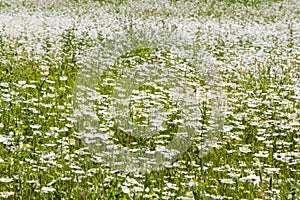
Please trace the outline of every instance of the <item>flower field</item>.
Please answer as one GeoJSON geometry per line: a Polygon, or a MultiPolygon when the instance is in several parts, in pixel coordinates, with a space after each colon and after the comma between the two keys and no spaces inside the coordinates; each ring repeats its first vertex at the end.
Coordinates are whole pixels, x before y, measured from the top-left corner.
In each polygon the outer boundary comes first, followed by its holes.
{"type": "Polygon", "coordinates": [[[208,0],[204,1],[180,0],[123,0],[59,0],[55,1],[21,0],[0,0],[0,199],[177,199],[300,199],[300,3],[296,0],[208,0]]]}

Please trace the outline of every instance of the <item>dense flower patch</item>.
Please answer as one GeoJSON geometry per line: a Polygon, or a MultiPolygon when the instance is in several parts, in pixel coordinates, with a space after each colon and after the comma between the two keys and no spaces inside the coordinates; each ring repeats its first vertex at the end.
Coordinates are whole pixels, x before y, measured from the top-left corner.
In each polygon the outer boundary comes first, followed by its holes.
{"type": "MultiPolygon", "coordinates": [[[[113,1],[37,1],[1,0],[0,6],[0,198],[16,199],[26,197],[34,199],[187,199],[299,199],[300,174],[299,97],[300,38],[299,1],[206,1],[113,1]],[[76,79],[87,67],[102,64],[109,67],[104,70],[98,86],[95,104],[100,123],[98,128],[115,144],[134,152],[142,148],[151,151],[163,151],[165,145],[181,131],[176,132],[180,124],[196,120],[200,125],[196,130],[191,145],[181,155],[171,162],[162,163],[162,169],[143,173],[115,168],[104,161],[102,156],[95,154],[89,145],[85,145],[83,137],[86,133],[80,130],[74,107],[76,79]],[[109,108],[115,97],[121,98],[125,87],[132,77],[137,83],[141,77],[148,77],[148,82],[132,90],[131,107],[128,112],[135,124],[151,123],[151,127],[159,130],[159,134],[149,138],[135,138],[117,125],[122,123],[122,113],[109,108]],[[209,106],[209,92],[214,88],[208,87],[199,69],[213,69],[220,76],[215,85],[225,90],[227,104],[221,129],[218,134],[208,133],[214,121],[210,120],[214,106],[206,107],[207,115],[201,112],[205,101],[209,106]],[[196,99],[201,96],[197,114],[191,118],[181,117],[174,96],[172,85],[164,84],[163,69],[177,70],[176,75],[184,78],[187,88],[185,92],[196,99]],[[108,55],[116,55],[113,46],[104,46],[115,40],[122,45],[116,49],[124,48],[124,53],[113,59],[108,55]],[[151,118],[152,107],[161,109],[162,113],[151,118]],[[213,136],[207,149],[203,147],[209,134],[213,136]],[[160,68],[142,68],[146,64],[154,64],[160,68]],[[146,49],[154,40],[158,48],[146,49]],[[200,93],[192,93],[195,85],[200,93]],[[111,51],[101,52],[101,46],[111,51]],[[159,116],[169,123],[163,124],[159,116]]],[[[122,102],[114,101],[120,107],[122,102]]]]}

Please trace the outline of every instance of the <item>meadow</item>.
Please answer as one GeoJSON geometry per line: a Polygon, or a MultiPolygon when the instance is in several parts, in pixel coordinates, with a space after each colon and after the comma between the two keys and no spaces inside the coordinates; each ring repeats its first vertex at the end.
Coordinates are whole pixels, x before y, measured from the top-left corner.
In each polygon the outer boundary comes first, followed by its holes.
{"type": "Polygon", "coordinates": [[[202,0],[198,1],[184,0],[139,1],[135,0],[59,0],[55,1],[21,0],[0,0],[0,199],[167,199],[290,199],[295,200],[300,198],[300,69],[300,2],[296,0],[202,0]],[[143,132],[142,136],[132,135],[132,132],[143,132]],[[165,147],[171,147],[175,151],[167,152],[165,147]]]}

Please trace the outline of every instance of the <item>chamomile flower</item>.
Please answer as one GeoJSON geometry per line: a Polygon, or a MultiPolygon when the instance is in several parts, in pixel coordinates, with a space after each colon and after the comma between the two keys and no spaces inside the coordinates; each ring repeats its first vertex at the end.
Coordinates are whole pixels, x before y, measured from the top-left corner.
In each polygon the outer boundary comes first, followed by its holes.
{"type": "Polygon", "coordinates": [[[1,192],[0,193],[0,197],[5,198],[7,198],[14,195],[16,193],[7,191],[3,191],[1,192]]]}
{"type": "Polygon", "coordinates": [[[69,78],[66,76],[60,76],[59,79],[61,81],[65,81],[69,78]]]}
{"type": "Polygon", "coordinates": [[[42,192],[47,193],[52,193],[52,192],[56,191],[55,188],[43,186],[41,189],[42,192]]]}
{"type": "Polygon", "coordinates": [[[9,183],[13,181],[13,179],[11,178],[6,177],[2,177],[1,179],[0,177],[0,182],[5,183],[9,183]]]}
{"type": "Polygon", "coordinates": [[[234,184],[235,182],[231,179],[221,179],[221,183],[226,184],[234,184]]]}

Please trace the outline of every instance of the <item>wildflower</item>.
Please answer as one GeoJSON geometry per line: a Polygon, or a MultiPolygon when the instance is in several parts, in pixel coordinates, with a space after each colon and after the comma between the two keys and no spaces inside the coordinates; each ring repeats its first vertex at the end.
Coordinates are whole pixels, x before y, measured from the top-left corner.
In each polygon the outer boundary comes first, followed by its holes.
{"type": "Polygon", "coordinates": [[[280,168],[266,168],[263,170],[267,172],[265,173],[271,174],[275,172],[276,173],[278,173],[280,170],[280,168]]]}
{"type": "Polygon", "coordinates": [[[66,76],[61,76],[60,75],[59,80],[64,81],[65,81],[69,78],[66,76]]]}
{"type": "Polygon", "coordinates": [[[238,125],[237,128],[240,129],[245,129],[247,127],[243,125],[238,125]]]}
{"type": "Polygon", "coordinates": [[[122,190],[122,192],[126,194],[130,193],[130,189],[126,186],[121,186],[122,190]]]}
{"type": "Polygon", "coordinates": [[[153,198],[152,195],[148,194],[145,194],[143,197],[147,199],[152,199],[153,198]]]}
{"type": "Polygon", "coordinates": [[[13,139],[3,135],[0,135],[0,143],[6,144],[10,144],[12,142],[9,142],[13,139]]]}
{"type": "Polygon", "coordinates": [[[11,178],[5,177],[7,178],[0,178],[0,182],[7,183],[9,183],[13,181],[13,179],[11,178]]]}
{"type": "Polygon", "coordinates": [[[253,174],[255,172],[251,169],[246,169],[243,171],[249,174],[253,174]]]}
{"type": "Polygon", "coordinates": [[[235,126],[223,126],[223,130],[224,132],[228,132],[232,130],[234,127],[235,126]]]}
{"type": "Polygon", "coordinates": [[[241,174],[235,173],[229,173],[229,176],[233,178],[237,178],[241,176],[241,174]]]}
{"type": "Polygon", "coordinates": [[[135,179],[131,178],[127,178],[127,182],[133,185],[138,185],[139,184],[135,179]]]}
{"type": "Polygon", "coordinates": [[[35,125],[31,125],[29,126],[33,129],[38,129],[42,126],[40,125],[36,124],[35,125]]]}
{"type": "Polygon", "coordinates": [[[0,197],[4,198],[8,198],[10,196],[14,195],[14,192],[2,191],[4,192],[0,192],[0,197]]]}
{"type": "Polygon", "coordinates": [[[192,181],[188,182],[188,186],[192,187],[193,186],[198,186],[198,182],[194,181],[196,180],[190,180],[192,181]]]}
{"type": "Polygon", "coordinates": [[[259,176],[256,176],[255,174],[251,174],[246,177],[240,179],[240,181],[244,182],[248,181],[254,183],[252,184],[258,185],[260,182],[261,181],[259,176]]]}
{"type": "Polygon", "coordinates": [[[1,82],[0,85],[1,87],[8,88],[9,87],[9,83],[5,82],[1,82]]]}
{"type": "Polygon", "coordinates": [[[53,152],[48,153],[50,154],[42,155],[40,158],[40,160],[45,162],[53,160],[55,157],[55,153],[53,152]]]}
{"type": "Polygon", "coordinates": [[[258,160],[255,160],[252,165],[258,167],[259,167],[263,164],[258,160]]]}
{"type": "Polygon", "coordinates": [[[37,186],[40,186],[40,182],[37,180],[29,180],[31,181],[27,181],[27,183],[37,186]]]}
{"type": "Polygon", "coordinates": [[[75,139],[71,139],[68,141],[68,145],[75,145],[75,139]]]}
{"type": "Polygon", "coordinates": [[[286,156],[286,154],[284,153],[274,153],[273,156],[273,158],[280,161],[284,161],[284,160],[286,156]]]}
{"type": "Polygon", "coordinates": [[[246,167],[246,163],[243,161],[239,161],[239,166],[242,167],[246,167]]]}
{"type": "Polygon", "coordinates": [[[168,183],[166,185],[166,189],[170,189],[177,190],[179,189],[176,184],[168,183]]]}
{"type": "Polygon", "coordinates": [[[300,152],[292,152],[291,155],[294,156],[294,157],[299,159],[300,157],[300,152]]]}
{"type": "Polygon", "coordinates": [[[143,192],[143,187],[140,187],[134,186],[132,189],[133,192],[143,192]]]}
{"type": "Polygon", "coordinates": [[[11,102],[12,100],[13,99],[9,97],[11,97],[10,94],[2,94],[3,97],[2,98],[3,101],[6,102],[11,102]]]}
{"type": "Polygon", "coordinates": [[[98,169],[96,168],[92,168],[87,171],[90,173],[96,173],[98,169]]]}
{"type": "Polygon", "coordinates": [[[234,184],[235,182],[231,179],[221,179],[221,183],[228,184],[234,184]]]}
{"type": "Polygon", "coordinates": [[[239,151],[243,153],[248,153],[253,152],[246,146],[242,146],[244,147],[239,147],[239,151]]]}
{"type": "Polygon", "coordinates": [[[181,196],[175,199],[184,200],[194,200],[194,198],[190,197],[181,196]]]}
{"type": "Polygon", "coordinates": [[[56,183],[56,180],[55,180],[51,181],[51,182],[46,185],[49,186],[50,186],[56,183]]]}
{"type": "Polygon", "coordinates": [[[60,180],[67,181],[71,180],[71,178],[69,177],[63,177],[61,178],[60,179],[60,180]]]}
{"type": "Polygon", "coordinates": [[[296,113],[291,114],[289,113],[288,112],[287,116],[289,120],[295,120],[297,116],[296,113]]]}
{"type": "Polygon", "coordinates": [[[20,85],[21,86],[26,84],[26,81],[18,81],[18,85],[20,85]]]}
{"type": "Polygon", "coordinates": [[[255,153],[254,156],[257,157],[262,157],[267,158],[269,156],[269,152],[267,151],[259,151],[259,153],[255,153]]]}
{"type": "Polygon", "coordinates": [[[55,189],[51,187],[45,187],[45,186],[41,188],[41,191],[45,192],[43,193],[48,193],[56,191],[55,190],[55,189]]]}
{"type": "Polygon", "coordinates": [[[83,174],[86,173],[82,170],[74,170],[74,173],[77,174],[83,174]]]}

